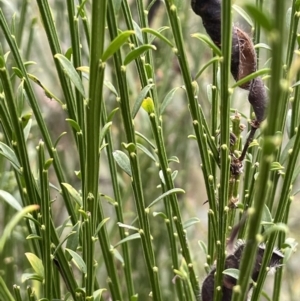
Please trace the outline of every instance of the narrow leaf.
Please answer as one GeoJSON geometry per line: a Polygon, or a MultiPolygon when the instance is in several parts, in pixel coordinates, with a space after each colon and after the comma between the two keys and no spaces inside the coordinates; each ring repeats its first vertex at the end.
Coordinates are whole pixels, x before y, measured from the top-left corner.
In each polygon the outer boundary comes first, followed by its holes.
{"type": "Polygon", "coordinates": [[[59,61],[68,77],[69,77],[71,81],[84,98],[86,97],[84,89],[81,78],[80,77],[73,65],[64,55],[60,54],[56,54],[54,57],[59,60],[59,61]]]}
{"type": "Polygon", "coordinates": [[[132,114],[131,114],[133,119],[134,119],[142,104],[142,103],[150,90],[154,85],[155,84],[147,84],[149,85],[145,86],[139,94],[135,102],[132,110],[132,114]]]}
{"type": "Polygon", "coordinates": [[[123,152],[119,150],[117,150],[113,152],[113,155],[116,162],[122,170],[126,172],[129,176],[132,176],[131,168],[130,163],[130,161],[127,155],[123,152]]]}
{"type": "Polygon", "coordinates": [[[27,258],[31,266],[37,275],[43,278],[44,278],[44,267],[41,259],[38,258],[35,254],[31,253],[25,253],[25,255],[27,258]]]}
{"type": "Polygon", "coordinates": [[[1,154],[10,161],[14,168],[19,172],[20,172],[20,164],[16,156],[14,151],[8,146],[2,142],[0,142],[0,154],[1,154]]]}
{"type": "Polygon", "coordinates": [[[25,207],[20,211],[15,214],[11,219],[4,229],[0,239],[0,255],[2,252],[6,242],[11,234],[14,228],[28,213],[36,210],[40,208],[39,207],[38,205],[30,205],[26,207],[25,207]]]}
{"type": "Polygon", "coordinates": [[[70,195],[81,208],[82,205],[82,199],[80,195],[70,184],[66,183],[62,183],[62,184],[67,190],[70,195]]]}
{"type": "Polygon", "coordinates": [[[184,229],[186,229],[190,227],[195,224],[200,222],[200,219],[196,217],[192,217],[194,218],[191,218],[185,222],[184,221],[183,228],[184,229]]]}
{"type": "Polygon", "coordinates": [[[22,209],[22,207],[18,201],[9,193],[3,190],[0,190],[0,198],[4,200],[5,202],[18,211],[21,211],[22,209]]]}
{"type": "Polygon", "coordinates": [[[125,67],[127,65],[131,62],[136,59],[145,52],[149,50],[156,50],[156,47],[154,45],[150,45],[146,44],[141,46],[133,50],[125,57],[123,65],[124,63],[125,67]]]}
{"type": "Polygon", "coordinates": [[[162,102],[162,103],[160,107],[160,114],[161,116],[164,112],[166,108],[172,100],[174,96],[174,95],[179,88],[180,87],[176,87],[174,88],[169,92],[168,93],[162,102]]]}
{"type": "Polygon", "coordinates": [[[117,243],[114,247],[115,248],[120,245],[126,242],[132,241],[133,240],[138,239],[140,238],[140,234],[139,233],[135,233],[133,234],[128,236],[117,243]]]}
{"type": "Polygon", "coordinates": [[[215,54],[221,57],[222,55],[221,51],[208,36],[204,34],[196,33],[197,34],[192,34],[191,36],[198,39],[203,42],[210,47],[215,54]]]}
{"type": "Polygon", "coordinates": [[[66,247],[66,251],[72,256],[72,260],[73,262],[82,273],[86,274],[87,272],[87,270],[86,265],[81,256],[72,250],[67,248],[66,247]]]}
{"type": "Polygon", "coordinates": [[[104,61],[104,62],[110,58],[116,51],[118,51],[121,46],[126,42],[130,35],[135,34],[135,32],[131,30],[127,30],[129,31],[125,31],[120,34],[113,40],[105,51],[102,56],[102,61],[104,61]]]}
{"type": "Polygon", "coordinates": [[[164,198],[170,195],[177,193],[185,193],[185,191],[183,189],[179,188],[174,188],[164,193],[157,198],[150,204],[149,204],[147,208],[149,208],[153,206],[158,202],[164,198]]]}
{"type": "Polygon", "coordinates": [[[174,47],[174,46],[170,40],[169,40],[158,31],[155,30],[151,28],[144,28],[143,27],[142,32],[146,32],[151,34],[155,36],[167,44],[172,48],[174,47]]]}

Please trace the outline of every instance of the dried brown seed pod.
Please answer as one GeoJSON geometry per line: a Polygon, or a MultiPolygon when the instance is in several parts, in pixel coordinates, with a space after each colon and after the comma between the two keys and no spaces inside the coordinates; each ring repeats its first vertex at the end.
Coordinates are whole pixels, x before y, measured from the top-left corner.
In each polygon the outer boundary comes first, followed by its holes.
{"type": "MultiPolygon", "coordinates": [[[[256,53],[251,38],[246,33],[236,26],[233,26],[232,33],[232,47],[231,68],[231,72],[235,80],[237,81],[242,79],[256,71],[257,67],[256,60],[256,53]]],[[[191,0],[191,5],[194,12],[202,18],[203,24],[208,34],[217,46],[221,48],[221,0],[191,0]]],[[[247,149],[254,136],[256,130],[264,119],[267,103],[267,95],[265,87],[261,78],[259,77],[241,85],[240,87],[249,91],[248,99],[253,108],[257,119],[252,124],[252,130],[247,140],[241,156],[238,160],[241,162],[244,158],[247,149]]]]}
{"type": "MultiPolygon", "coordinates": [[[[235,251],[225,259],[225,269],[239,269],[240,262],[245,245],[245,241],[238,241],[235,251]]],[[[202,285],[201,292],[202,301],[212,301],[214,294],[214,276],[217,268],[213,268],[212,270],[205,279],[202,285]]],[[[232,296],[232,288],[236,285],[237,281],[236,279],[228,275],[224,275],[222,285],[222,301],[230,301],[232,296]]],[[[262,244],[258,246],[256,258],[254,266],[252,273],[252,278],[255,283],[257,281],[260,270],[265,249],[265,245],[262,244]]],[[[280,262],[284,255],[278,250],[274,249],[269,265],[270,268],[276,268],[280,266],[280,262]]],[[[248,294],[251,289],[253,284],[250,284],[248,294]]]]}

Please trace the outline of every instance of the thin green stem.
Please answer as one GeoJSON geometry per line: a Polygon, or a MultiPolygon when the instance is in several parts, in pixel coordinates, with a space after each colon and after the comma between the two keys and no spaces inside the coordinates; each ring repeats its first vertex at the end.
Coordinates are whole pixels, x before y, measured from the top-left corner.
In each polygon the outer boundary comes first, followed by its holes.
{"type": "MultiPolygon", "coordinates": [[[[36,0],[44,26],[47,36],[49,45],[53,56],[62,53],[58,37],[57,32],[52,16],[52,13],[48,1],[36,0]]],[[[73,93],[70,82],[58,60],[54,59],[54,61],[61,85],[65,97],[67,108],[70,118],[76,121],[78,120],[77,115],[77,109],[73,93]]]]}
{"type": "MultiPolygon", "coordinates": [[[[66,183],[60,160],[58,156],[56,148],[53,145],[49,133],[37,102],[37,100],[32,88],[26,69],[23,62],[15,40],[12,36],[9,29],[8,25],[3,14],[2,10],[0,10],[0,25],[4,34],[13,56],[16,62],[17,67],[21,70],[23,76],[24,84],[24,88],[26,92],[29,102],[44,140],[49,154],[54,160],[53,162],[55,170],[59,183],[66,183]]],[[[77,219],[72,203],[71,199],[66,188],[62,185],[62,191],[65,203],[68,213],[71,217],[72,223],[76,225],[77,219]]]]}
{"type": "Polygon", "coordinates": [[[45,164],[44,142],[40,142],[37,148],[39,160],[39,171],[40,181],[41,189],[40,187],[41,195],[41,202],[42,220],[43,222],[41,230],[43,242],[43,263],[45,272],[44,283],[44,297],[51,301],[52,297],[52,270],[51,247],[51,231],[50,224],[51,217],[50,210],[50,200],[48,172],[48,168],[45,164]]]}
{"type": "MultiPolygon", "coordinates": [[[[246,243],[240,265],[240,276],[237,285],[233,290],[233,301],[244,301],[248,290],[249,281],[256,254],[257,246],[260,241],[260,223],[264,206],[267,198],[267,192],[266,187],[269,179],[270,167],[274,157],[278,151],[281,141],[276,135],[278,129],[279,123],[273,116],[281,116],[283,105],[283,92],[280,84],[282,77],[282,65],[277,63],[282,61],[282,44],[280,40],[283,35],[284,18],[282,12],[284,10],[285,2],[279,1],[274,4],[274,20],[276,20],[273,24],[274,28],[272,33],[277,36],[272,41],[273,58],[272,63],[272,70],[270,90],[270,100],[267,122],[268,122],[264,131],[264,139],[262,153],[259,168],[259,175],[255,184],[255,197],[253,207],[248,210],[249,218],[249,222],[248,233],[246,239],[246,243]]],[[[271,254],[266,249],[264,257],[271,254]]],[[[260,271],[265,271],[266,265],[262,266],[260,271]]],[[[263,281],[259,280],[256,282],[262,285],[263,281]]]]}
{"type": "MultiPolygon", "coordinates": [[[[115,70],[117,71],[117,78],[120,95],[120,102],[119,102],[124,123],[125,131],[127,140],[127,144],[125,146],[129,154],[132,173],[132,184],[138,216],[139,218],[140,230],[142,245],[148,272],[152,288],[153,299],[158,301],[161,300],[161,292],[158,280],[157,266],[156,267],[153,249],[151,241],[150,227],[148,217],[145,211],[144,197],[143,192],[141,178],[141,173],[137,156],[135,136],[129,103],[128,89],[126,75],[126,69],[122,64],[122,58],[119,50],[115,52],[114,57],[115,70]]],[[[118,35],[113,4],[110,0],[108,3],[108,16],[107,21],[110,34],[112,40],[118,35]]]]}
{"type": "Polygon", "coordinates": [[[191,75],[189,69],[188,61],[187,61],[181,29],[180,22],[177,12],[177,8],[171,0],[165,2],[173,34],[177,48],[172,50],[177,56],[180,66],[185,85],[191,116],[193,121],[193,125],[202,161],[202,166],[209,204],[212,211],[212,219],[215,239],[217,236],[217,220],[216,215],[217,209],[216,204],[215,185],[216,179],[213,177],[207,145],[207,139],[203,129],[203,123],[201,118],[202,110],[194,94],[191,75]]]}

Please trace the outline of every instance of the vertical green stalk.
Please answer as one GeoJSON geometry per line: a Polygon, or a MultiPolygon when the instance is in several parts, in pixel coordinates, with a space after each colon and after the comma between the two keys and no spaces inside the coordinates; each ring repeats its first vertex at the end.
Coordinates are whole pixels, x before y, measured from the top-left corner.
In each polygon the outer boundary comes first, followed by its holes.
{"type": "MultiPolygon", "coordinates": [[[[189,269],[189,275],[194,293],[196,298],[199,298],[199,289],[200,291],[198,280],[196,276],[188,246],[187,241],[186,233],[183,228],[182,224],[182,220],[176,195],[172,193],[169,197],[173,215],[173,220],[175,224],[183,255],[185,259],[187,265],[189,269]]],[[[162,133],[162,129],[163,128],[159,127],[155,112],[154,111],[154,104],[152,104],[151,110],[147,111],[149,115],[150,120],[153,134],[156,142],[157,152],[159,159],[160,167],[163,174],[165,183],[167,190],[175,188],[173,181],[171,176],[172,172],[168,165],[168,159],[167,161],[166,151],[164,146],[162,133]]],[[[178,269],[178,266],[174,266],[174,269],[178,269]]]]}
{"type": "MultiPolygon", "coordinates": [[[[284,18],[282,13],[285,7],[285,1],[276,1],[274,5],[274,16],[273,29],[270,35],[272,38],[272,50],[273,52],[271,81],[270,86],[270,101],[267,118],[267,124],[264,130],[264,139],[261,159],[259,169],[259,175],[255,183],[255,197],[253,207],[248,209],[249,219],[249,224],[248,233],[246,239],[246,244],[240,264],[240,276],[237,284],[233,290],[233,301],[244,301],[248,291],[248,287],[253,265],[255,258],[258,244],[261,240],[260,231],[260,223],[265,202],[267,197],[267,193],[266,189],[269,178],[271,162],[273,161],[281,142],[281,137],[276,136],[279,124],[278,119],[273,116],[281,116],[284,103],[281,81],[282,77],[282,66],[279,62],[282,60],[283,46],[281,41],[283,36],[284,28],[284,18]]],[[[264,283],[259,279],[257,283],[264,283]]],[[[265,270],[262,265],[261,270],[265,270]]],[[[265,258],[267,255],[265,251],[265,258]]]]}
{"type": "MultiPolygon", "coordinates": [[[[53,163],[58,180],[59,183],[63,183],[67,181],[65,181],[60,160],[58,156],[56,148],[53,145],[47,128],[45,122],[38,105],[37,100],[34,93],[25,67],[23,62],[15,40],[12,36],[7,23],[3,14],[2,10],[0,8],[0,26],[4,34],[13,56],[16,62],[17,67],[21,70],[23,76],[24,84],[24,88],[26,92],[30,106],[32,109],[38,125],[41,132],[46,145],[50,156],[54,159],[53,163]]],[[[62,187],[62,191],[68,213],[71,217],[72,223],[76,225],[77,219],[71,199],[67,190],[63,185],[62,187]]]]}
{"type": "MultiPolygon", "coordinates": [[[[120,186],[118,180],[116,165],[113,156],[113,145],[112,138],[110,132],[106,132],[105,141],[107,144],[106,150],[110,172],[114,195],[116,201],[115,208],[117,218],[118,222],[124,223],[123,215],[122,196],[121,198],[120,186]]],[[[129,247],[127,243],[124,243],[121,245],[122,249],[122,253],[124,261],[123,270],[124,268],[126,286],[127,292],[129,297],[131,297],[135,294],[134,291],[133,279],[132,275],[131,262],[129,252],[129,247]]],[[[102,125],[106,124],[107,120],[106,108],[103,104],[102,117],[102,125]]],[[[119,227],[119,232],[121,240],[126,238],[125,230],[123,227],[119,227]]]]}
{"type": "Polygon", "coordinates": [[[85,219],[84,234],[85,238],[83,248],[83,254],[87,267],[87,276],[85,282],[86,295],[89,299],[92,296],[95,282],[94,276],[94,241],[92,237],[96,230],[96,226],[99,217],[97,208],[99,199],[98,194],[99,170],[100,159],[99,152],[101,105],[103,98],[103,87],[105,64],[100,60],[104,51],[105,27],[107,0],[97,1],[92,1],[92,20],[90,58],[89,96],[85,109],[86,119],[86,126],[84,129],[85,144],[86,151],[83,193],[83,208],[89,218],[85,219]]]}
{"type": "MultiPolygon", "coordinates": [[[[47,36],[49,45],[53,56],[56,54],[62,53],[55,25],[52,17],[52,13],[48,1],[36,0],[38,5],[41,16],[47,36]]],[[[73,93],[70,82],[58,60],[54,59],[54,61],[61,85],[65,98],[68,112],[70,116],[73,120],[77,121],[77,109],[73,93]]]]}
{"type": "Polygon", "coordinates": [[[15,301],[14,297],[11,294],[4,281],[2,277],[0,275],[0,295],[1,299],[8,301],[15,301]]]}
{"type": "MultiPolygon", "coordinates": [[[[78,24],[78,18],[75,14],[74,0],[68,0],[67,2],[69,23],[70,33],[71,34],[72,52],[73,64],[75,69],[82,66],[80,43],[78,24]]],[[[77,122],[82,130],[85,128],[84,111],[84,100],[80,92],[75,88],[75,95],[77,111],[77,122]]],[[[81,159],[81,167],[82,179],[84,182],[84,163],[81,159]]],[[[85,149],[80,149],[84,157],[85,149]]],[[[82,79],[81,72],[77,71],[81,79],[82,79]]]]}
{"type": "MultiPolygon", "coordinates": [[[[150,227],[147,212],[145,212],[145,208],[139,163],[137,156],[135,136],[129,103],[129,99],[126,75],[126,68],[122,63],[122,58],[119,50],[114,53],[114,62],[117,78],[120,97],[119,102],[124,124],[127,141],[127,144],[123,144],[129,154],[132,173],[132,186],[134,194],[135,202],[139,219],[140,231],[142,245],[148,272],[152,288],[153,299],[159,301],[161,300],[161,292],[158,279],[157,267],[155,261],[153,249],[151,240],[150,227]]],[[[110,34],[112,41],[118,35],[113,4],[110,0],[108,3],[108,16],[107,21],[110,34]]]]}
{"type": "Polygon", "coordinates": [[[20,15],[20,21],[19,19],[18,29],[16,35],[16,40],[19,47],[21,48],[21,45],[23,33],[25,26],[26,18],[26,14],[29,0],[23,0],[22,3],[20,15]]]}
{"type": "Polygon", "coordinates": [[[41,232],[43,241],[43,264],[45,273],[44,278],[44,297],[51,301],[52,298],[52,270],[51,247],[51,233],[50,222],[51,218],[50,209],[50,197],[49,188],[48,169],[50,165],[48,164],[52,162],[52,158],[47,165],[45,161],[44,146],[44,142],[41,141],[37,147],[39,162],[40,189],[41,193],[41,203],[42,219],[43,223],[41,228],[41,232]]]}
{"type": "MultiPolygon", "coordinates": [[[[223,272],[224,268],[226,253],[226,237],[227,229],[228,203],[230,164],[231,158],[229,152],[230,151],[229,144],[230,114],[230,98],[231,94],[229,88],[230,69],[232,41],[231,6],[231,0],[224,0],[222,3],[222,9],[221,22],[222,26],[221,35],[222,55],[223,59],[220,63],[221,76],[220,97],[220,145],[221,143],[220,152],[221,152],[220,157],[221,160],[220,165],[220,180],[219,197],[218,220],[217,262],[217,265],[215,281],[215,288],[222,287],[223,272]]],[[[222,297],[222,289],[215,289],[214,301],[220,301],[222,297]]]]}
{"type": "Polygon", "coordinates": [[[212,211],[212,215],[211,213],[215,239],[217,236],[217,219],[216,215],[217,211],[215,189],[215,184],[216,180],[213,175],[211,167],[207,143],[207,138],[203,128],[203,122],[201,116],[204,116],[201,108],[194,93],[191,76],[188,63],[186,56],[179,18],[177,12],[177,8],[173,0],[168,0],[165,2],[169,19],[177,48],[172,49],[177,56],[185,85],[191,116],[193,121],[193,125],[200,154],[202,161],[202,166],[206,189],[207,191],[209,204],[212,211]]]}

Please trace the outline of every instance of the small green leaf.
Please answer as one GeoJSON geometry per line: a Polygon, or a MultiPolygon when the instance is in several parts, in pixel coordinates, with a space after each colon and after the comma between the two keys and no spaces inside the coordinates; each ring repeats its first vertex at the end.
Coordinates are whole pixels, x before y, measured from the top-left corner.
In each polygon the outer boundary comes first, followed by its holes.
{"type": "Polygon", "coordinates": [[[127,30],[129,31],[125,31],[118,35],[110,44],[105,51],[102,56],[102,61],[104,62],[108,60],[115,52],[119,50],[119,49],[128,39],[130,35],[135,34],[135,32],[131,30],[127,30]]]}
{"type": "Polygon", "coordinates": [[[264,209],[262,215],[262,224],[264,225],[264,229],[266,230],[270,228],[270,226],[274,224],[273,221],[273,219],[270,211],[267,205],[264,205],[264,209]]]}
{"type": "Polygon", "coordinates": [[[72,256],[72,260],[73,262],[82,273],[85,274],[87,273],[87,270],[86,265],[81,256],[72,250],[67,248],[65,250],[72,256]]]}
{"type": "Polygon", "coordinates": [[[21,282],[23,283],[29,280],[35,280],[41,282],[43,282],[44,278],[39,275],[35,273],[23,273],[21,278],[21,282]]]}
{"type": "Polygon", "coordinates": [[[118,250],[112,247],[111,251],[115,258],[121,262],[123,264],[124,264],[124,260],[122,256],[121,255],[118,250]]]}
{"type": "Polygon", "coordinates": [[[176,156],[171,156],[168,160],[168,162],[171,162],[180,163],[180,161],[178,157],[176,156]]]}
{"type": "Polygon", "coordinates": [[[0,154],[2,155],[9,160],[15,169],[19,172],[20,172],[20,164],[16,156],[14,151],[8,146],[2,142],[0,142],[0,154]]]}
{"type": "Polygon", "coordinates": [[[72,119],[67,118],[66,120],[69,124],[76,132],[80,132],[81,131],[80,127],[78,123],[72,119]]]}
{"type": "Polygon", "coordinates": [[[150,145],[151,148],[155,150],[156,148],[154,144],[145,136],[139,132],[137,131],[135,131],[135,133],[137,136],[141,138],[150,145]]]}
{"type": "Polygon", "coordinates": [[[94,290],[93,295],[94,301],[100,301],[101,299],[101,297],[104,291],[105,293],[106,289],[99,289],[95,291],[94,290]]]}
{"type": "Polygon", "coordinates": [[[252,29],[254,26],[254,24],[251,18],[244,9],[237,5],[233,4],[232,6],[238,14],[244,18],[244,19],[251,27],[252,29]]]}
{"type": "Polygon", "coordinates": [[[194,218],[191,218],[185,222],[183,224],[183,229],[186,229],[190,227],[195,224],[200,222],[200,219],[196,217],[192,217],[194,218]]]}
{"type": "Polygon", "coordinates": [[[140,108],[142,104],[142,103],[150,90],[154,85],[155,84],[149,84],[143,88],[139,94],[135,102],[132,110],[132,114],[131,114],[133,119],[134,119],[140,108]]]}
{"type": "Polygon", "coordinates": [[[19,211],[13,216],[5,227],[1,235],[0,240],[0,256],[6,243],[16,225],[29,213],[31,212],[39,209],[39,206],[37,205],[30,205],[26,207],[19,211]]]}
{"type": "Polygon", "coordinates": [[[161,212],[153,212],[153,217],[154,217],[158,216],[163,218],[165,220],[169,219],[168,218],[165,213],[161,212]]]}
{"type": "Polygon", "coordinates": [[[114,206],[116,203],[116,201],[112,198],[107,195],[103,194],[100,194],[100,196],[104,198],[108,203],[114,206]]]}
{"type": "Polygon", "coordinates": [[[48,170],[52,164],[53,162],[53,158],[49,158],[45,163],[43,168],[44,170],[48,170]]]}
{"type": "Polygon", "coordinates": [[[255,20],[259,25],[268,31],[272,31],[273,28],[272,23],[269,16],[268,16],[262,11],[257,7],[255,5],[249,4],[245,4],[244,6],[246,11],[247,11],[251,18],[255,20]]]}
{"type": "Polygon", "coordinates": [[[172,48],[174,47],[174,46],[170,40],[169,40],[164,36],[160,33],[161,32],[166,29],[168,28],[164,28],[163,30],[158,31],[151,28],[144,28],[143,27],[142,32],[146,32],[151,34],[158,38],[164,42],[172,48]]]}
{"type": "Polygon", "coordinates": [[[131,168],[130,163],[130,161],[127,155],[123,152],[119,150],[117,150],[113,152],[113,156],[116,162],[122,170],[126,172],[129,176],[132,176],[131,168]]]}
{"type": "Polygon", "coordinates": [[[272,51],[271,47],[268,45],[264,43],[259,43],[254,46],[255,49],[262,48],[267,50],[272,51]]]}
{"type": "Polygon", "coordinates": [[[139,149],[146,154],[149,158],[155,162],[157,162],[157,161],[153,154],[145,147],[141,144],[139,143],[136,144],[138,149],[139,149]]]}
{"type": "Polygon", "coordinates": [[[160,108],[160,114],[161,116],[164,112],[166,108],[172,100],[174,96],[174,95],[179,88],[180,87],[176,87],[174,88],[170,91],[168,93],[162,102],[160,108]]]}
{"type": "Polygon", "coordinates": [[[79,244],[80,229],[81,223],[79,220],[72,228],[72,229],[69,235],[68,236],[66,247],[66,248],[70,249],[74,251],[76,251],[77,248],[79,244]]]}
{"type": "Polygon", "coordinates": [[[140,238],[140,234],[139,233],[135,233],[131,235],[130,235],[123,239],[118,242],[114,247],[115,248],[120,245],[126,242],[132,241],[133,240],[138,239],[140,238]]]}
{"type": "Polygon", "coordinates": [[[110,218],[111,217],[109,217],[104,219],[98,224],[95,234],[92,236],[96,237],[101,229],[106,223],[110,218]]]}
{"type": "Polygon", "coordinates": [[[220,58],[218,57],[214,57],[210,59],[198,72],[194,78],[194,80],[197,80],[200,76],[205,70],[207,68],[212,64],[218,62],[219,62],[220,58]]]}
{"type": "Polygon", "coordinates": [[[130,297],[130,301],[138,301],[138,294],[136,294],[130,297]]]}
{"type": "Polygon", "coordinates": [[[117,223],[119,227],[128,229],[136,231],[139,231],[139,229],[133,226],[129,225],[119,222],[117,223]]]}
{"type": "Polygon", "coordinates": [[[3,200],[12,207],[18,211],[20,211],[22,210],[22,206],[20,204],[14,197],[14,196],[7,192],[3,190],[0,190],[0,198],[3,200]]]}
{"type": "Polygon", "coordinates": [[[284,166],[283,166],[278,162],[273,162],[272,161],[270,170],[273,171],[284,170],[284,166]]]}
{"type": "Polygon", "coordinates": [[[133,20],[132,19],[133,25],[133,27],[135,31],[135,34],[137,38],[141,44],[144,44],[144,41],[142,31],[139,25],[133,20]]]}
{"type": "Polygon", "coordinates": [[[206,256],[207,254],[207,247],[205,243],[203,241],[199,240],[198,243],[201,249],[206,256]]]}
{"type": "Polygon", "coordinates": [[[42,240],[42,237],[35,234],[31,234],[27,236],[26,239],[27,240],[34,240],[32,239],[42,240]]]}
{"type": "Polygon", "coordinates": [[[41,259],[38,258],[35,254],[31,253],[27,252],[29,253],[25,253],[25,255],[27,258],[31,266],[37,275],[41,277],[42,278],[44,278],[44,267],[41,259]]]}
{"type": "Polygon", "coordinates": [[[66,183],[62,183],[62,184],[67,190],[70,195],[81,208],[82,205],[82,199],[80,195],[70,184],[66,183]]]}
{"type": "Polygon", "coordinates": [[[112,124],[112,122],[109,122],[105,124],[101,130],[100,135],[100,140],[99,138],[100,144],[101,146],[103,142],[105,136],[109,130],[112,124]]]}
{"type": "Polygon", "coordinates": [[[104,85],[117,97],[118,97],[118,93],[116,89],[110,81],[104,80],[104,85]]]}
{"type": "Polygon", "coordinates": [[[265,74],[269,74],[271,73],[271,69],[269,68],[264,68],[252,73],[249,75],[236,82],[232,87],[233,88],[239,87],[240,86],[245,83],[246,83],[259,76],[261,76],[265,74]]]}
{"type": "Polygon", "coordinates": [[[114,108],[116,109],[113,109],[107,117],[107,122],[113,121],[112,120],[113,118],[116,113],[117,111],[118,113],[119,108],[114,108]]]}
{"type": "Polygon", "coordinates": [[[288,231],[289,230],[287,225],[283,223],[276,223],[278,224],[274,224],[269,227],[268,228],[263,234],[264,237],[268,237],[270,235],[275,232],[280,232],[287,233],[288,231]]]}
{"type": "Polygon", "coordinates": [[[222,56],[222,52],[221,51],[207,35],[198,33],[194,33],[196,34],[192,34],[191,36],[198,39],[203,42],[211,48],[212,50],[216,55],[221,57],[222,56]]]}
{"type": "Polygon", "coordinates": [[[81,78],[80,77],[73,65],[64,55],[60,54],[56,54],[54,57],[58,59],[64,70],[74,85],[84,98],[86,97],[84,89],[81,78]]]}
{"type": "Polygon", "coordinates": [[[233,277],[233,278],[238,280],[240,272],[238,269],[237,269],[230,268],[225,270],[222,272],[225,276],[226,275],[233,277]]]}
{"type": "Polygon", "coordinates": [[[128,53],[129,54],[125,57],[123,65],[124,63],[125,67],[127,65],[131,62],[136,59],[145,52],[149,50],[156,50],[156,47],[154,45],[150,45],[147,44],[140,46],[137,48],[128,53]]]}
{"type": "Polygon", "coordinates": [[[170,195],[177,193],[184,193],[186,192],[182,189],[178,188],[174,188],[170,190],[169,190],[161,195],[148,205],[147,208],[151,208],[153,206],[158,202],[164,198],[170,195]]]}

